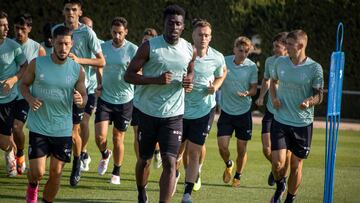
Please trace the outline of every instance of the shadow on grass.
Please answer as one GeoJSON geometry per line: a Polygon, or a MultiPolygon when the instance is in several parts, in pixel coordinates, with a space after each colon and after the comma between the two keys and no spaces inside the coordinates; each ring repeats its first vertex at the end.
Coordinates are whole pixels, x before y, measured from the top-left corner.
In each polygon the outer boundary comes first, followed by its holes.
{"type": "Polygon", "coordinates": [[[218,187],[238,189],[244,188],[245,189],[252,189],[265,190],[263,189],[268,190],[273,190],[276,189],[271,187],[253,186],[241,185],[240,188],[235,188],[230,185],[224,184],[226,183],[221,184],[213,183],[209,183],[203,182],[202,184],[203,186],[218,187]]]}

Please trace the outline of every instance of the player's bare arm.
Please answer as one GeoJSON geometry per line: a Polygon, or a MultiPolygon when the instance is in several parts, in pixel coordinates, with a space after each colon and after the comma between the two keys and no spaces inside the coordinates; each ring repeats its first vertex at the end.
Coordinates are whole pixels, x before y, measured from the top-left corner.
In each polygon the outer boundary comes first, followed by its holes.
{"type": "Polygon", "coordinates": [[[227,71],[226,64],[223,68],[223,75],[220,77],[216,77],[214,81],[215,82],[212,82],[210,81],[208,89],[208,94],[213,94],[217,91],[218,91],[226,77],[227,73],[227,71]]]}
{"type": "Polygon", "coordinates": [[[149,60],[149,56],[150,46],[148,41],[142,44],[139,48],[135,56],[131,61],[125,73],[124,78],[126,82],[137,85],[158,84],[168,84],[171,82],[172,74],[171,72],[166,72],[157,77],[147,77],[141,74],[141,70],[144,64],[149,60]]]}
{"type": "Polygon", "coordinates": [[[20,85],[20,89],[21,93],[25,99],[29,104],[30,107],[34,112],[42,106],[42,101],[39,99],[32,96],[30,92],[30,86],[32,85],[35,78],[35,71],[36,63],[36,59],[33,59],[30,63],[26,69],[24,74],[22,78],[22,81],[20,85]]]}
{"type": "Polygon", "coordinates": [[[84,108],[87,102],[87,96],[85,84],[85,73],[83,68],[81,66],[80,71],[79,78],[75,86],[75,88],[73,96],[74,103],[80,108],[84,108]]]}

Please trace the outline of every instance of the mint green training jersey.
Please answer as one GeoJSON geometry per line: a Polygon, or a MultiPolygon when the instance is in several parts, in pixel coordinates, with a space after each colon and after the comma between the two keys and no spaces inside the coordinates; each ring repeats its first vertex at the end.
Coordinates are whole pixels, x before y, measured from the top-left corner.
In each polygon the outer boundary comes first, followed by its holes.
{"type": "Polygon", "coordinates": [[[216,104],[215,98],[215,94],[208,94],[208,87],[215,79],[215,78],[223,76],[223,69],[225,65],[225,61],[224,57],[221,53],[210,47],[208,47],[207,54],[201,58],[197,57],[195,61],[195,65],[194,68],[195,74],[193,82],[193,88],[191,92],[185,94],[185,108],[184,119],[195,119],[200,118],[208,114],[211,110],[216,104]]]}
{"type": "Polygon", "coordinates": [[[132,100],[134,96],[134,85],[128,83],[124,81],[124,75],[127,68],[131,60],[135,55],[138,47],[134,44],[126,40],[121,47],[117,48],[112,45],[112,40],[109,40],[101,45],[106,62],[106,64],[103,70],[102,88],[102,92],[101,99],[109,103],[114,104],[123,104],[128,102],[132,100]]]}
{"type": "Polygon", "coordinates": [[[41,46],[45,49],[46,55],[47,56],[51,54],[52,52],[53,54],[53,47],[47,47],[45,44],[45,42],[41,42],[41,44],[40,42],[41,46]]]}
{"type": "MultiPolygon", "coordinates": [[[[263,76],[264,78],[269,80],[274,73],[275,72],[274,67],[274,63],[278,56],[274,55],[272,56],[267,58],[265,62],[265,67],[264,76],[263,76]]],[[[269,90],[267,93],[267,100],[266,107],[270,113],[274,114],[275,110],[272,104],[270,92],[269,90]]]]}
{"type": "MultiPolygon", "coordinates": [[[[21,47],[26,58],[29,64],[34,58],[38,57],[40,48],[40,44],[37,42],[29,38],[28,39],[25,43],[21,45],[21,47]]],[[[17,100],[19,100],[24,99],[21,93],[20,92],[20,88],[18,91],[18,95],[17,100]]],[[[21,81],[20,79],[17,83],[18,83],[18,89],[19,87],[19,83],[20,85],[21,81]]]]}
{"type": "Polygon", "coordinates": [[[72,112],[74,88],[79,77],[81,66],[68,57],[64,64],[55,64],[51,58],[51,56],[44,56],[36,58],[35,77],[32,86],[31,93],[33,97],[40,99],[43,103],[41,107],[36,111],[30,110],[27,121],[29,130],[33,132],[52,137],[70,137],[72,134],[72,112]]]}
{"type": "MultiPolygon", "coordinates": [[[[74,43],[71,52],[75,54],[77,57],[82,58],[92,58],[92,56],[101,52],[102,52],[100,42],[97,37],[95,32],[89,27],[84,24],[80,23],[78,29],[74,30],[73,31],[73,39],[74,43]]],[[[85,72],[85,85],[87,88],[88,94],[93,94],[95,89],[97,85],[96,74],[94,74],[95,72],[92,67],[87,65],[83,65],[85,72]]],[[[66,26],[63,24],[59,24],[57,25],[51,30],[55,30],[59,25],[66,26]]]]}
{"type": "Polygon", "coordinates": [[[236,65],[234,62],[235,57],[233,55],[225,57],[227,69],[227,76],[224,81],[221,88],[221,92],[220,105],[222,110],[228,114],[233,115],[241,115],[249,111],[251,107],[252,99],[250,96],[242,97],[238,96],[238,92],[244,92],[249,90],[251,84],[257,84],[258,80],[257,67],[254,62],[247,58],[243,62],[242,64],[236,65]]]}
{"type": "MultiPolygon", "coordinates": [[[[26,58],[21,48],[20,44],[19,44],[13,40],[8,38],[5,38],[2,44],[0,44],[0,81],[4,81],[11,77],[15,76],[19,70],[19,66],[24,64],[25,62],[26,64],[26,58]]],[[[17,83],[14,85],[8,94],[4,94],[3,89],[3,82],[0,82],[0,103],[3,104],[8,103],[12,101],[18,96],[18,92],[17,83]]]]}
{"type": "Polygon", "coordinates": [[[304,63],[299,65],[294,65],[288,56],[284,57],[279,57],[274,63],[275,72],[272,78],[279,81],[276,95],[281,103],[281,107],[277,110],[275,110],[274,119],[283,124],[298,127],[303,127],[312,123],[314,115],[314,106],[301,111],[299,107],[303,101],[313,95],[313,88],[318,89],[323,87],[323,73],[321,65],[314,61],[308,57],[304,63]]]}
{"type": "Polygon", "coordinates": [[[193,56],[193,49],[191,44],[184,39],[180,38],[177,44],[173,45],[167,43],[162,35],[149,39],[150,50],[149,48],[149,60],[144,64],[143,71],[143,75],[149,77],[157,77],[168,71],[172,72],[172,81],[170,84],[162,85],[157,85],[153,84],[149,85],[141,85],[137,86],[136,96],[134,100],[134,105],[142,112],[150,116],[162,118],[172,117],[184,114],[184,99],[185,93],[182,84],[182,78],[187,72],[187,67],[193,56]]]}

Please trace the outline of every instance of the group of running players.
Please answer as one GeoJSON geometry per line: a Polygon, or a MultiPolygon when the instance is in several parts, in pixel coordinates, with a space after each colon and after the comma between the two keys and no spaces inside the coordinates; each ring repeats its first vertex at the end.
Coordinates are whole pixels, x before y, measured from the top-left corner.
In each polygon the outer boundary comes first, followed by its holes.
{"type": "MultiPolygon", "coordinates": [[[[236,38],[233,47],[233,55],[224,57],[220,52],[209,46],[212,38],[212,26],[207,20],[197,19],[192,20],[192,44],[181,37],[184,28],[185,10],[177,5],[169,5],[163,12],[164,28],[163,34],[158,36],[155,29],[145,29],[143,41],[139,47],[126,39],[128,32],[128,21],[123,17],[115,17],[109,25],[112,39],[104,42],[98,39],[92,28],[94,22],[88,17],[82,17],[82,0],[65,0],[63,9],[64,23],[56,25],[47,24],[44,28],[44,42],[40,44],[29,38],[33,19],[27,14],[20,15],[14,19],[15,39],[8,39],[8,15],[0,10],[0,147],[5,153],[8,176],[12,177],[24,173],[26,168],[24,150],[25,135],[23,129],[26,121],[29,130],[28,169],[28,185],[25,199],[29,203],[37,202],[40,182],[45,173],[47,156],[50,157],[49,176],[43,190],[42,202],[53,202],[60,186],[60,179],[65,162],[70,162],[72,152],[73,158],[70,186],[75,186],[80,182],[82,172],[88,171],[91,159],[86,149],[89,136],[89,122],[91,115],[95,112],[95,140],[101,155],[98,167],[99,175],[105,175],[111,156],[114,162],[110,184],[120,184],[120,171],[124,155],[124,141],[125,133],[130,125],[134,126],[135,137],[134,144],[137,160],[135,172],[138,195],[138,202],[148,202],[146,191],[151,161],[154,156],[156,168],[163,167],[159,183],[160,189],[159,202],[169,202],[174,194],[180,175],[179,170],[181,161],[185,168],[185,185],[182,203],[192,202],[191,194],[201,188],[201,170],[206,154],[205,142],[214,120],[216,103],[215,94],[221,89],[220,103],[221,111],[217,124],[217,138],[220,155],[225,164],[223,181],[239,188],[242,174],[247,161],[247,142],[252,138],[252,116],[251,112],[252,96],[257,95],[258,72],[257,65],[247,57],[253,49],[251,40],[243,36],[236,38]],[[237,144],[236,162],[230,158],[229,143],[234,130],[237,144]],[[107,146],[108,126],[113,123],[113,149],[107,146]]],[[[293,202],[301,181],[303,160],[307,158],[310,151],[314,106],[322,102],[323,75],[321,66],[305,54],[308,36],[302,29],[277,34],[273,39],[273,56],[267,58],[259,96],[255,103],[259,106],[265,105],[265,112],[262,123],[262,133],[263,153],[272,165],[268,180],[269,185],[277,185],[270,202],[279,202],[287,187],[286,203],[293,202]]]]}

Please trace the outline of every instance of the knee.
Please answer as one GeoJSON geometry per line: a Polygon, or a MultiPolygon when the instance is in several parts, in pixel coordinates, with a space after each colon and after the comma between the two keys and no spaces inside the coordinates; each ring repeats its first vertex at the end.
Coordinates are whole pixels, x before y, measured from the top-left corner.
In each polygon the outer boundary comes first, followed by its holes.
{"type": "Polygon", "coordinates": [[[119,145],[123,144],[122,140],[122,136],[121,138],[122,135],[114,135],[112,139],[113,140],[113,144],[115,145],[119,145]]]}
{"type": "Polygon", "coordinates": [[[42,178],[45,172],[40,170],[29,170],[28,175],[30,178],[30,180],[35,181],[40,181],[42,178]]]}
{"type": "Polygon", "coordinates": [[[273,170],[275,170],[277,172],[281,171],[281,170],[283,167],[283,163],[279,162],[281,161],[275,161],[277,160],[273,161],[275,160],[272,161],[272,166],[273,170]]]}
{"type": "Polygon", "coordinates": [[[60,180],[61,174],[62,174],[62,170],[57,168],[50,168],[49,177],[49,179],[54,180],[60,180]]]}
{"type": "Polygon", "coordinates": [[[13,126],[13,130],[15,134],[18,134],[22,132],[24,124],[21,122],[14,122],[13,126]]]}
{"type": "Polygon", "coordinates": [[[176,168],[176,159],[175,157],[171,157],[167,155],[163,156],[162,157],[162,161],[163,169],[166,170],[174,170],[175,172],[176,168]]]}
{"type": "Polygon", "coordinates": [[[137,162],[137,165],[141,168],[149,168],[151,164],[151,160],[145,160],[141,158],[139,158],[137,162]]]}

